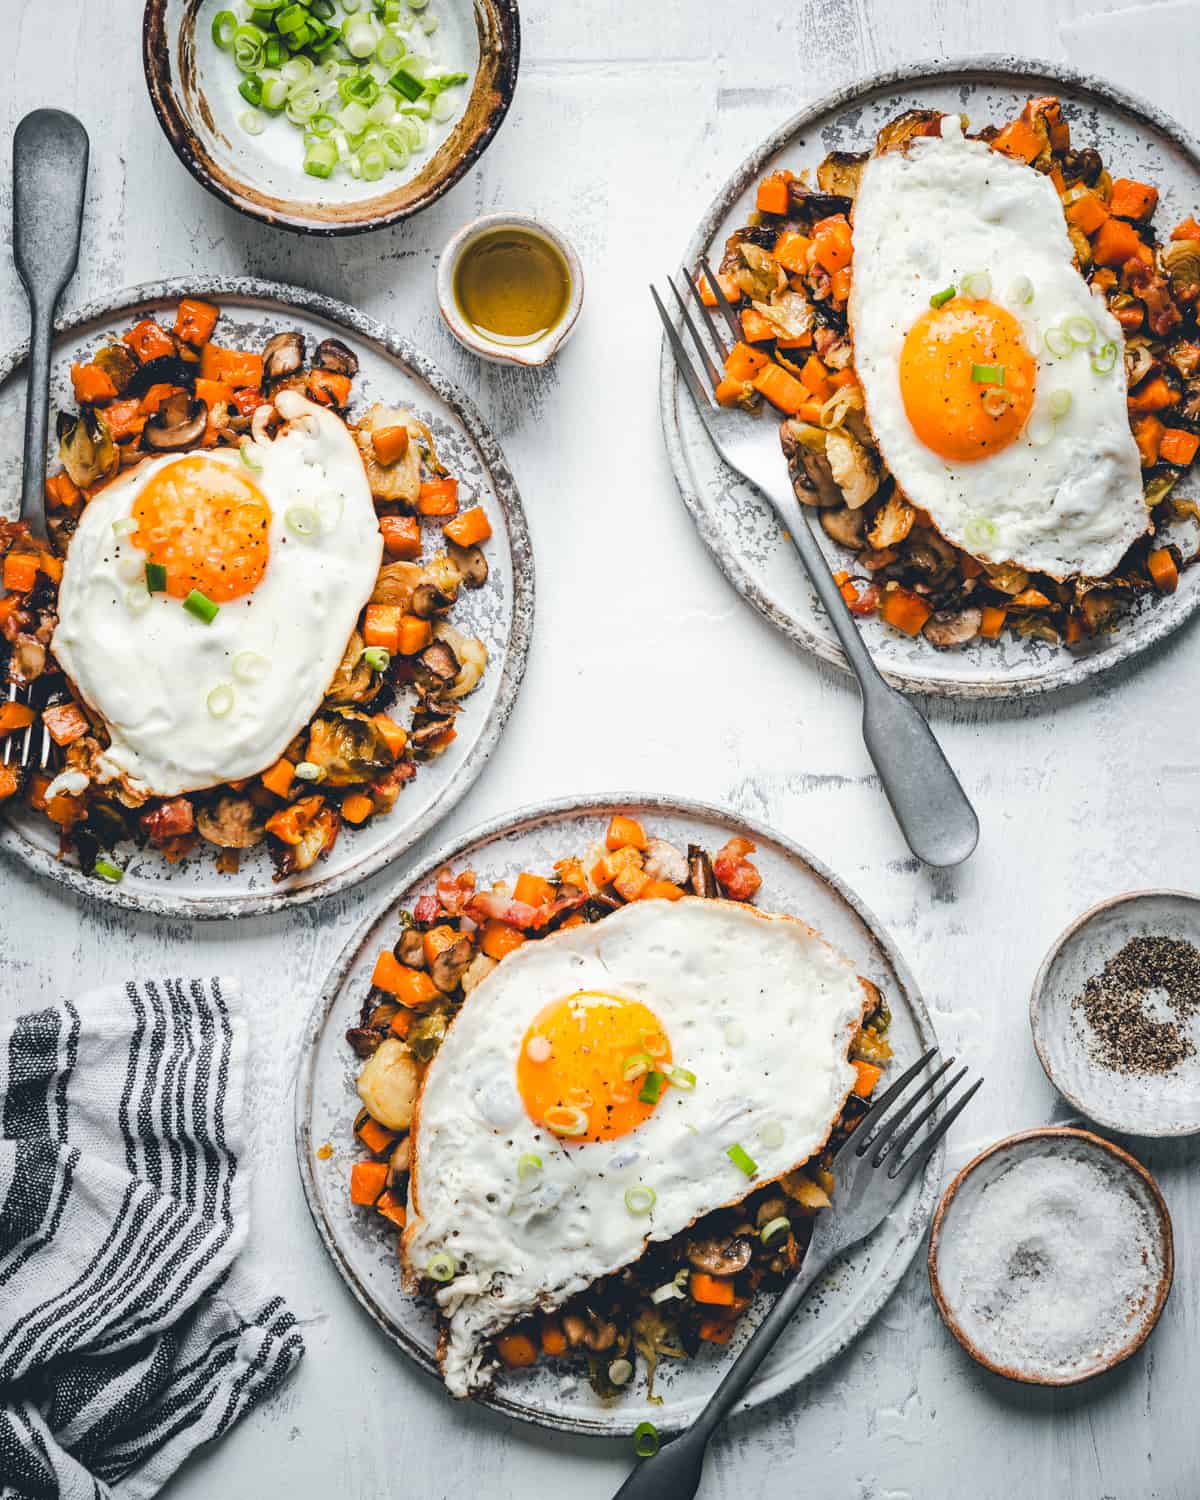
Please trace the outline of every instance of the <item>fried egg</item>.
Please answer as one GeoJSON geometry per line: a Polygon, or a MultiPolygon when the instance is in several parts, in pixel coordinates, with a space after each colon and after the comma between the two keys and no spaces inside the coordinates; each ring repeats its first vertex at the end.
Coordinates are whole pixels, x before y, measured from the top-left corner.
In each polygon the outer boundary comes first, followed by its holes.
{"type": "Polygon", "coordinates": [[[1139,457],[1127,417],[1122,329],[1098,293],[1093,295],[1076,266],[1060,199],[1049,178],[977,141],[964,139],[958,116],[946,116],[941,137],[917,137],[866,162],[853,208],[853,281],[848,306],[856,369],[879,452],[904,496],[927,513],[946,538],[989,563],[1009,562],[1056,577],[1106,575],[1147,526],[1139,457]]]}
{"type": "Polygon", "coordinates": [[[100,491],[85,507],[65,561],[52,651],[84,702],[105,722],[111,740],[98,765],[99,780],[122,779],[137,792],[167,797],[251,776],[271,765],[319,707],[378,574],[383,545],[363,463],[349,430],[336,415],[289,391],[275,399],[285,423],[275,438],[248,442],[243,452],[224,448],[166,455],[143,463],[100,491]],[[197,595],[217,610],[209,622],[197,595]]]}
{"type": "Polygon", "coordinates": [[[668,1240],[700,1217],[800,1165],[823,1145],[855,1080],[846,1054],[863,1016],[868,993],[849,962],[799,921],[723,900],[630,903],[599,923],[562,930],[510,954],[467,998],[424,1077],[413,1124],[408,1226],[402,1244],[409,1285],[438,1281],[443,1377],[452,1394],[464,1396],[491,1379],[485,1346],[504,1328],[537,1309],[554,1310],[597,1280],[637,1260],[650,1240],[668,1240]]]}

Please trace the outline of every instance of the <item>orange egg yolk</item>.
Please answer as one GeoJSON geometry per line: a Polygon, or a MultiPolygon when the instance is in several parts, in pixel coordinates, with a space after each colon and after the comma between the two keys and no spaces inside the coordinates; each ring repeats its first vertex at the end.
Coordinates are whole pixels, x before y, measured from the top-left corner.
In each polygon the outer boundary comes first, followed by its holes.
{"type": "Polygon", "coordinates": [[[131,512],[138,525],[129,540],[166,570],[166,593],[181,599],[195,589],[218,604],[249,594],[262,579],[268,562],[271,512],[266,500],[249,476],[204,454],[182,457],[158,470],[141,491],[131,512]]]}
{"type": "Polygon", "coordinates": [[[536,1017],[524,1037],[517,1067],[518,1088],[530,1119],[565,1140],[610,1140],[630,1133],[652,1114],[657,1104],[639,1099],[650,1071],[665,1069],[671,1062],[670,1042],[653,1012],[642,1003],[603,992],[580,991],[548,1004],[536,1017]],[[625,1075],[640,1066],[647,1070],[632,1079],[625,1075]]]}
{"type": "Polygon", "coordinates": [[[1036,364],[1023,339],[1020,323],[1006,310],[986,300],[957,297],[922,313],[907,335],[901,356],[900,379],[905,411],[916,435],[927,448],[950,462],[974,462],[1000,451],[1017,439],[1031,412],[1035,392],[1036,364]],[[980,367],[1002,371],[1003,384],[979,380],[980,367]]]}

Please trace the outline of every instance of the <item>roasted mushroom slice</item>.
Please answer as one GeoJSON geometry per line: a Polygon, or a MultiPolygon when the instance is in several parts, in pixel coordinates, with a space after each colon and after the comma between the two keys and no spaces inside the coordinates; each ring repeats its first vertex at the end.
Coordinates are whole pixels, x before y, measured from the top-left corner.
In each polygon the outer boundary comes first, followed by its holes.
{"type": "Polygon", "coordinates": [[[718,897],[720,893],[709,856],[699,845],[689,844],[688,853],[689,883],[693,892],[697,896],[710,899],[718,897]]]}
{"type": "Polygon", "coordinates": [[[425,572],[419,563],[401,560],[387,563],[380,569],[371,597],[371,604],[399,605],[405,612],[410,612],[410,605],[417,588],[425,581],[425,572]]]}
{"type": "Polygon", "coordinates": [[[1080,599],[1080,608],[1087,630],[1093,634],[1110,628],[1116,621],[1118,603],[1116,595],[1103,589],[1091,589],[1080,599]]]}
{"type": "Polygon", "coordinates": [[[425,969],[426,963],[423,935],[417,928],[411,927],[404,930],[393,948],[394,956],[406,966],[418,969],[425,969]]]}
{"type": "Polygon", "coordinates": [[[449,557],[460,573],[463,584],[470,590],[478,589],[486,582],[489,575],[489,565],[485,555],[479,546],[463,548],[452,543],[448,545],[449,557]]]}
{"type": "Polygon", "coordinates": [[[435,754],[445,748],[447,741],[442,738],[453,728],[453,715],[447,714],[417,712],[413,717],[410,743],[414,752],[424,755],[435,754]]]}
{"type": "Polygon", "coordinates": [[[357,356],[343,343],[335,338],[326,338],[316,347],[313,362],[317,368],[330,372],[352,377],[358,373],[359,363],[357,356]]]}
{"type": "Polygon", "coordinates": [[[823,507],[841,506],[844,502],[843,494],[834,480],[826,454],[826,433],[820,428],[796,419],[789,419],[783,423],[780,430],[781,444],[792,470],[795,492],[802,503],[823,507]]]}
{"type": "Polygon", "coordinates": [[[924,635],[935,647],[949,647],[963,644],[977,637],[982,621],[982,612],[979,608],[970,607],[959,610],[946,610],[935,612],[924,625],[924,635]]]}
{"type": "Polygon", "coordinates": [[[264,839],[265,829],[257,808],[249,798],[235,795],[223,795],[213,805],[200,808],[196,815],[196,829],[206,840],[224,849],[241,849],[255,846],[264,839]]]}
{"type": "Polygon", "coordinates": [[[734,1276],[746,1269],[750,1262],[752,1247],[749,1240],[742,1236],[713,1236],[689,1241],[687,1251],[688,1262],[695,1269],[715,1276],[734,1276]]]}
{"type": "Polygon", "coordinates": [[[85,406],[77,417],[61,412],[58,417],[59,457],[73,483],[82,489],[95,485],[115,472],[119,462],[117,448],[108,425],[100,413],[85,406]]]}
{"type": "Polygon", "coordinates": [[[473,944],[468,936],[461,934],[445,949],[436,955],[429,967],[430,976],[437,988],[445,994],[452,994],[457,988],[473,957],[473,944]]]}
{"type": "Polygon", "coordinates": [[[455,601],[453,595],[431,583],[425,583],[417,586],[413,591],[409,605],[409,612],[421,619],[429,620],[446,613],[452,606],[455,601]]]}
{"type": "Polygon", "coordinates": [[[487,648],[480,639],[467,636],[442,620],[435,628],[435,641],[446,643],[452,650],[459,663],[459,670],[447,695],[450,699],[457,699],[465,696],[475,688],[485,671],[488,660],[487,648]]]}
{"type": "Polygon", "coordinates": [[[836,543],[852,551],[858,551],[864,546],[864,514],[862,510],[853,510],[843,505],[836,508],[821,509],[820,520],[823,529],[836,543]]]}
{"type": "Polygon", "coordinates": [[[300,371],[304,355],[304,338],[298,331],[286,331],[274,335],[268,342],[263,351],[263,378],[269,382],[283,379],[300,371]]]}
{"type": "Polygon", "coordinates": [[[435,681],[435,685],[448,686],[454,683],[460,672],[460,663],[453,649],[446,639],[440,638],[435,640],[418,655],[419,668],[435,681]]]}
{"type": "Polygon", "coordinates": [[[143,442],[146,447],[162,451],[180,450],[194,446],[201,441],[207,428],[208,406],[202,399],[190,397],[186,391],[178,391],[167,398],[157,412],[147,419],[143,433],[143,442]]]}
{"type": "Polygon", "coordinates": [[[22,685],[28,685],[35,681],[45,671],[47,655],[46,647],[33,636],[25,633],[17,635],[12,645],[8,670],[8,678],[10,682],[22,685]]]}

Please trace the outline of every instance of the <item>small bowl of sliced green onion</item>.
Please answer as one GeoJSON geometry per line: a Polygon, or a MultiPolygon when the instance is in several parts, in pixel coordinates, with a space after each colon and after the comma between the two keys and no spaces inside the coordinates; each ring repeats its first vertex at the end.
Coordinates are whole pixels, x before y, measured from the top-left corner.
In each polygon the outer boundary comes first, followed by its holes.
{"type": "Polygon", "coordinates": [[[378,228],[418,213],[455,183],[480,156],[503,120],[514,92],[519,55],[517,0],[146,0],[143,43],[145,70],[152,103],[177,155],[202,184],[228,204],[265,222],[308,232],[339,234],[378,228]]]}

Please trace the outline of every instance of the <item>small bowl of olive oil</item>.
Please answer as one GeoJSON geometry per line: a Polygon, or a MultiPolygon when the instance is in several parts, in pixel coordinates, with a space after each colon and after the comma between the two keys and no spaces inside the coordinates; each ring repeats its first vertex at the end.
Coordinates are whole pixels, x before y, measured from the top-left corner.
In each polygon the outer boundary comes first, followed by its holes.
{"type": "Polygon", "coordinates": [[[474,221],[453,237],[440,258],[437,273],[438,302],[445,323],[462,345],[486,360],[532,367],[548,362],[574,329],[583,302],[583,269],[570,243],[548,224],[523,216],[496,213],[474,221]]]}

